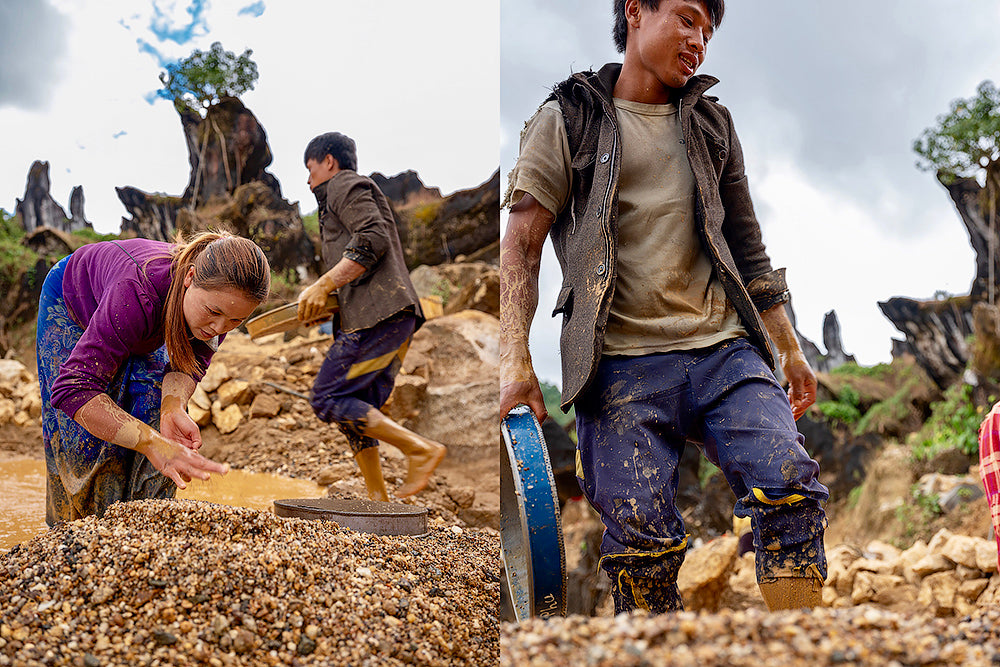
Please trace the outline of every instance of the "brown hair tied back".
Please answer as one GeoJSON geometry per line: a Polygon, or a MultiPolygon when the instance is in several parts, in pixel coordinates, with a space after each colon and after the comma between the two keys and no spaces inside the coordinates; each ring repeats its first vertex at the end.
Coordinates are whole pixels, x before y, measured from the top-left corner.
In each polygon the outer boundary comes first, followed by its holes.
{"type": "Polygon", "coordinates": [[[270,267],[261,249],[251,240],[225,232],[202,232],[189,242],[185,242],[181,233],[177,234],[171,267],[171,281],[164,309],[164,337],[171,368],[198,378],[204,371],[194,353],[183,311],[184,279],[192,266],[195,270],[193,285],[206,290],[222,289],[239,291],[249,299],[260,302],[266,300],[270,287],[270,267]]]}

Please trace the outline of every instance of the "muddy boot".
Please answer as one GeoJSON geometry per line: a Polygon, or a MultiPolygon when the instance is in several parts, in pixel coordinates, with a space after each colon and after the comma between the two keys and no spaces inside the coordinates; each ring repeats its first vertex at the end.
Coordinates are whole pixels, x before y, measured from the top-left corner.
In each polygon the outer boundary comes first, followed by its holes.
{"type": "Polygon", "coordinates": [[[823,606],[822,599],[823,580],[818,577],[807,575],[805,576],[781,576],[758,584],[760,591],[769,611],[819,607],[823,606]]]}

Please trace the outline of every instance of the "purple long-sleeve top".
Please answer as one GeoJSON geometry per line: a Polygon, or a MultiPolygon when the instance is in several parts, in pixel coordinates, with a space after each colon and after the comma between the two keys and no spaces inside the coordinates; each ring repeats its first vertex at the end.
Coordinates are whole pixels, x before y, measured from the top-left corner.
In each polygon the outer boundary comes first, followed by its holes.
{"type": "MultiPolygon", "coordinates": [[[[70,315],[85,330],[61,369],[51,391],[51,404],[71,416],[97,394],[105,393],[118,370],[129,356],[147,354],[164,345],[164,306],[170,283],[170,267],[173,244],[145,239],[130,239],[89,244],[73,252],[65,267],[62,285],[63,296],[70,315]]],[[[202,368],[207,367],[217,345],[192,339],[193,350],[202,368]]]]}

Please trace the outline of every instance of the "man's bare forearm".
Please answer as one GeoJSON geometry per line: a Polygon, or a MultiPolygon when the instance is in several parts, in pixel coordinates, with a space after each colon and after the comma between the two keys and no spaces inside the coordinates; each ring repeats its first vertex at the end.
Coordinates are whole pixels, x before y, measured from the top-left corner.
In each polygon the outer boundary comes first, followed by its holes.
{"type": "MultiPolygon", "coordinates": [[[[501,242],[500,273],[500,318],[501,322],[500,341],[501,356],[511,362],[510,370],[525,366],[530,367],[530,356],[528,346],[528,336],[538,302],[538,279],[542,247],[552,220],[552,215],[533,200],[528,194],[512,208],[508,221],[507,232],[501,242]]],[[[510,380],[523,380],[528,378],[511,376],[510,380]]]]}
{"type": "Polygon", "coordinates": [[[501,318],[500,347],[500,406],[502,415],[518,404],[527,404],[541,422],[546,416],[544,400],[532,365],[527,338],[538,303],[538,277],[543,244],[553,219],[553,215],[539,205],[530,195],[525,195],[511,210],[506,233],[501,243],[501,291],[500,296],[501,318]]]}
{"type": "Polygon", "coordinates": [[[783,366],[788,358],[799,355],[804,356],[793,326],[786,312],[785,306],[782,302],[761,313],[762,320],[779,357],[779,363],[783,366]]]}

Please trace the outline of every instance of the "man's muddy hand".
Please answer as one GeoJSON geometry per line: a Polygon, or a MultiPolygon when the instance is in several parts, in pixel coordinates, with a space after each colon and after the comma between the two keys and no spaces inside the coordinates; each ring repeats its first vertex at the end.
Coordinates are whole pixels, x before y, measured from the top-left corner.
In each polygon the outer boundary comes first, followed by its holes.
{"type": "Polygon", "coordinates": [[[299,296],[297,314],[299,320],[305,323],[311,323],[321,319],[325,319],[325,310],[328,297],[337,287],[327,275],[323,275],[315,282],[303,290],[299,296]]]}
{"type": "Polygon", "coordinates": [[[530,372],[530,377],[523,376],[513,380],[502,373],[500,384],[500,411],[501,417],[505,417],[513,408],[520,404],[528,405],[540,423],[546,419],[547,413],[539,383],[533,372],[530,372]]]}
{"type": "Polygon", "coordinates": [[[788,394],[794,418],[797,421],[816,400],[817,382],[815,375],[802,355],[795,355],[786,360],[782,358],[782,369],[789,384],[788,394]]]}

